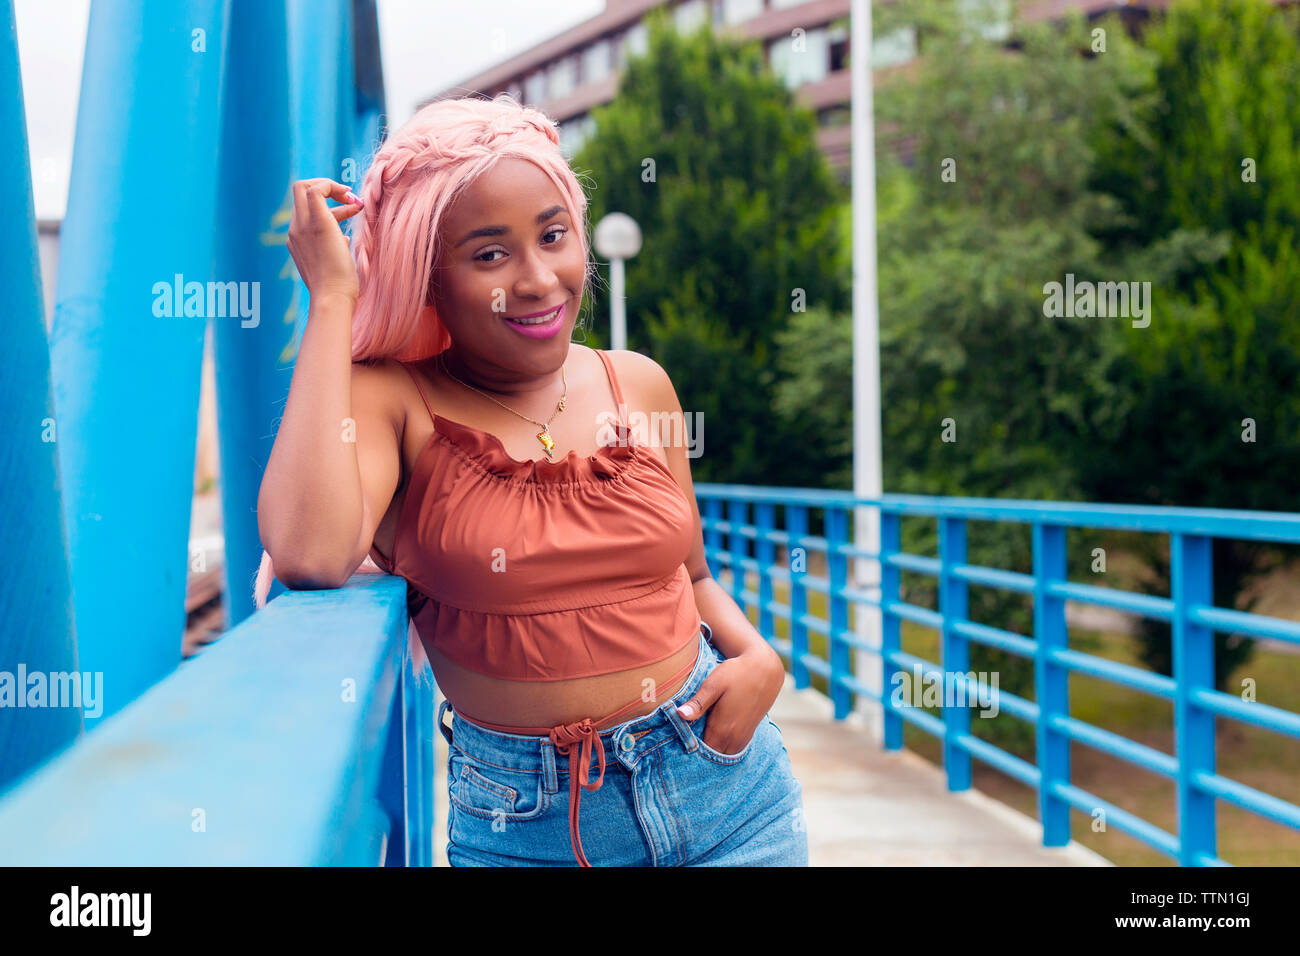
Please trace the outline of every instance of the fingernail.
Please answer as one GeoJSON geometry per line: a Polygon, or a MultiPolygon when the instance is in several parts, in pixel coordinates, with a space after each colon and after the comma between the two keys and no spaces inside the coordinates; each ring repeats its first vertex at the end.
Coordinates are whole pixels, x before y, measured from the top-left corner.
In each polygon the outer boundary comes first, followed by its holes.
{"type": "Polygon", "coordinates": [[[350,203],[359,205],[362,204],[361,198],[352,191],[348,190],[345,195],[345,199],[350,203]]]}
{"type": "Polygon", "coordinates": [[[680,707],[678,709],[681,716],[689,718],[693,716],[694,711],[692,705],[688,704],[680,707]]]}

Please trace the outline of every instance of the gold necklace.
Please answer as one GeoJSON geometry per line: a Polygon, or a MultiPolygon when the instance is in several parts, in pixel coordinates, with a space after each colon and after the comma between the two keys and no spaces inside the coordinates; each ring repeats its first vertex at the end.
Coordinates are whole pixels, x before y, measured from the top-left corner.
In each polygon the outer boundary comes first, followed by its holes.
{"type": "MultiPolygon", "coordinates": [[[[440,368],[451,378],[466,387],[475,391],[504,408],[532,423],[541,426],[543,430],[535,435],[543,446],[548,457],[553,459],[554,442],[549,430],[549,422],[540,422],[527,417],[473,386],[462,381],[448,370],[443,359],[443,353],[439,352],[437,357],[440,368]]],[[[551,420],[564,410],[567,393],[567,382],[563,365],[561,370],[564,389],[551,420]]]]}

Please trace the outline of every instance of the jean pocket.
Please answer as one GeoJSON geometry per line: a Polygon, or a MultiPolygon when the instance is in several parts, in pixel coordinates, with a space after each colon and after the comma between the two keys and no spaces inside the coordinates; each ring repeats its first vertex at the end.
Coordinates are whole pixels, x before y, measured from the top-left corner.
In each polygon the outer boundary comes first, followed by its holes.
{"type": "Polygon", "coordinates": [[[704,734],[710,713],[707,709],[699,718],[689,724],[698,744],[698,753],[706,759],[720,765],[731,766],[740,763],[748,754],[752,750],[758,735],[763,730],[763,723],[760,723],[745,746],[738,753],[732,754],[723,753],[711,747],[704,742],[704,734]]]}
{"type": "Polygon", "coordinates": [[[448,762],[448,796],[459,811],[488,820],[521,821],[537,818],[549,809],[550,795],[544,791],[541,773],[500,767],[473,757],[452,746],[448,762]]]}

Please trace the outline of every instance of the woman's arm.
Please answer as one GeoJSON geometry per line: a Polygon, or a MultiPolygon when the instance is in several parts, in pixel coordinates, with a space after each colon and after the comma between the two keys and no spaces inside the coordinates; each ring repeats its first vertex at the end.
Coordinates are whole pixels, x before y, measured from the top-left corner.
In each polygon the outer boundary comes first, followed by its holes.
{"type": "Polygon", "coordinates": [[[262,542],[273,563],[276,577],[291,588],[338,588],[359,564],[374,532],[391,498],[400,474],[400,448],[390,389],[383,388],[383,370],[352,365],[351,328],[357,293],[356,271],[338,221],[358,211],[356,206],[328,208],[325,196],[343,200],[348,188],[327,179],[295,182],[289,249],[310,292],[309,316],[295,364],[285,409],[258,493],[258,526],[262,542]]]}
{"type": "Polygon", "coordinates": [[[669,466],[690,504],[694,524],[693,543],[685,564],[692,581],[697,608],[712,632],[713,642],[727,658],[706,680],[695,697],[700,709],[685,718],[692,719],[719,701],[706,731],[706,744],[724,753],[738,752],[746,744],[784,686],[785,671],[782,659],[751,623],[736,602],[711,575],[705,557],[701,523],[684,442],[686,435],[684,417],[677,394],[667,373],[652,359],[634,351],[615,352],[631,374],[619,377],[632,383],[639,404],[651,417],[656,411],[664,414],[667,433],[652,438],[664,446],[669,466]],[[724,699],[728,690],[740,690],[724,699]]]}

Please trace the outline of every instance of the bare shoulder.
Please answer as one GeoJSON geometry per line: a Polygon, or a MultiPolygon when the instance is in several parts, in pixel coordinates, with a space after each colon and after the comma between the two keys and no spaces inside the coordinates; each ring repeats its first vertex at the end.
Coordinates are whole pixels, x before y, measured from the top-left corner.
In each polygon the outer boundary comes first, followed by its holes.
{"type": "Polygon", "coordinates": [[[392,424],[396,432],[400,434],[406,418],[406,406],[403,383],[409,383],[409,378],[399,363],[391,359],[373,359],[353,362],[351,378],[353,407],[354,413],[373,418],[377,417],[392,424]]]}
{"type": "Polygon", "coordinates": [[[634,350],[620,350],[606,349],[629,405],[647,411],[671,411],[677,403],[675,390],[667,372],[651,357],[634,350]]]}

